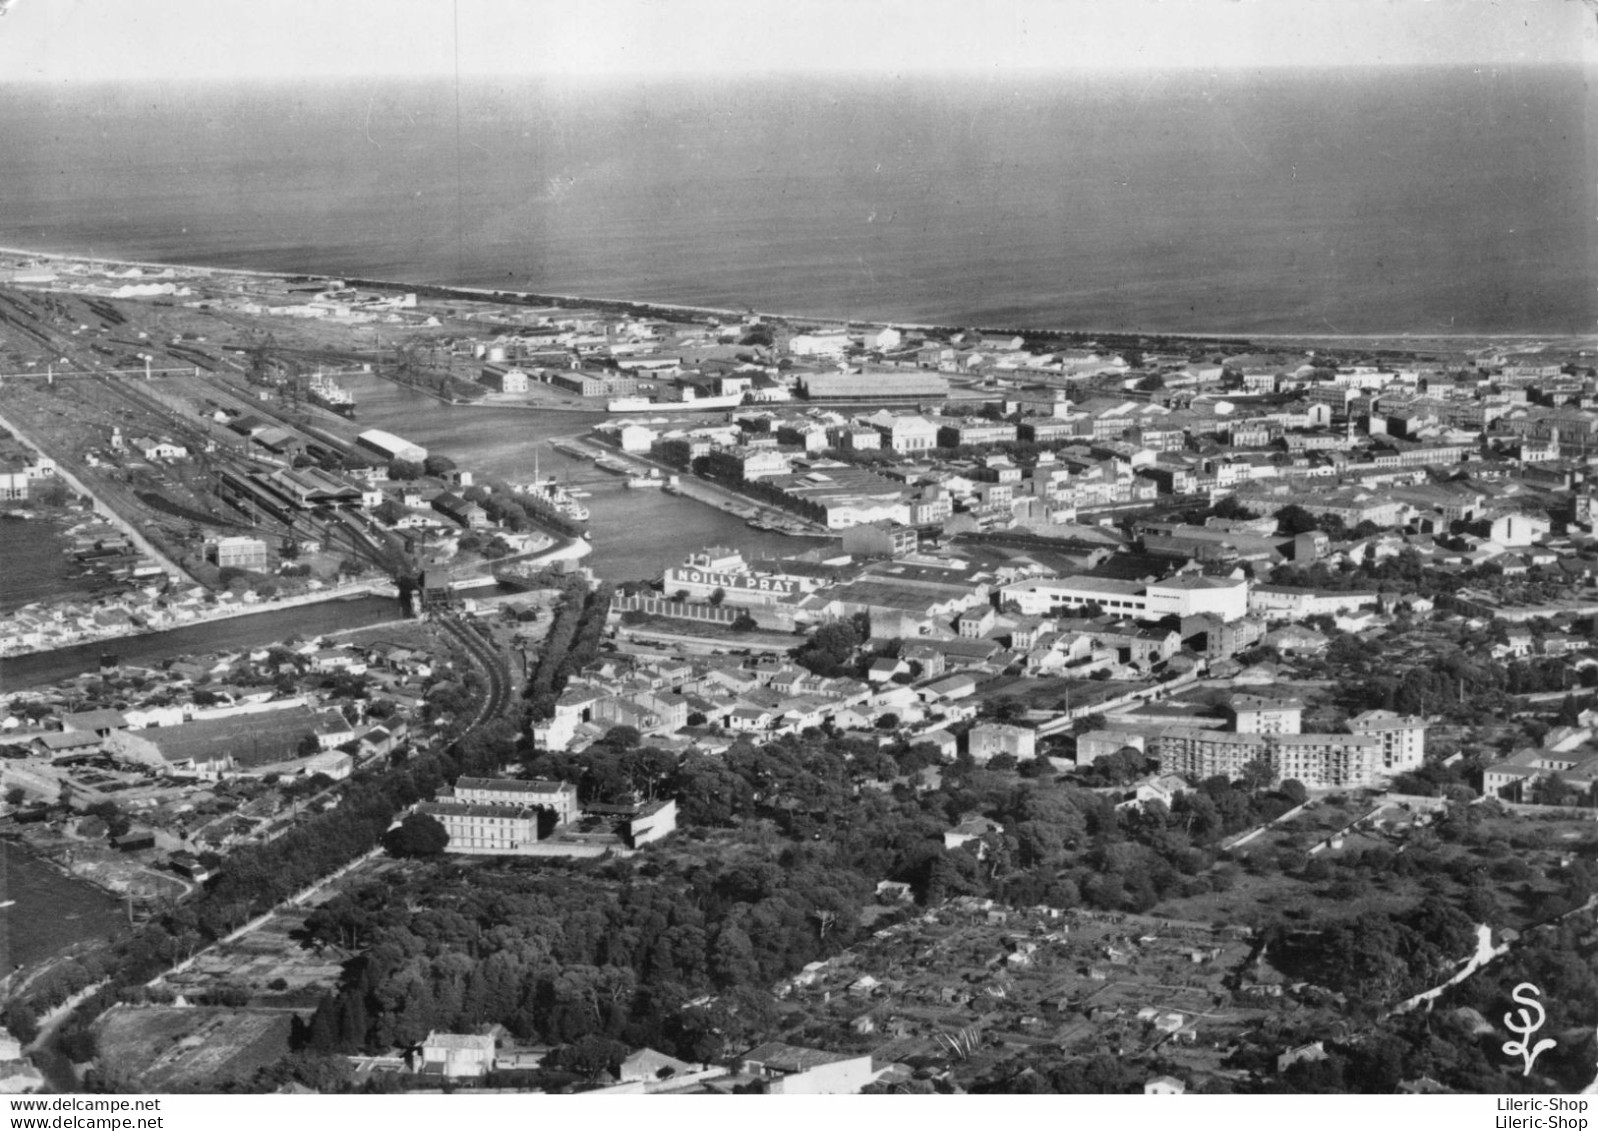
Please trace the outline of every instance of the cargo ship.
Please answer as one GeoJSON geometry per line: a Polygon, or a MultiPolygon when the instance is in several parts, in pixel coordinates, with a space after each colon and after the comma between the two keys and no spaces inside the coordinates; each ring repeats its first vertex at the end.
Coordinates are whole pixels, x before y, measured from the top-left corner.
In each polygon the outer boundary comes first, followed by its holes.
{"type": "Polygon", "coordinates": [[[534,478],[529,484],[512,484],[513,491],[530,497],[549,507],[570,521],[581,523],[589,519],[590,513],[554,476],[544,477],[539,471],[537,447],[534,446],[534,478]]]}
{"type": "Polygon", "coordinates": [[[332,378],[318,372],[309,379],[307,397],[312,403],[353,420],[357,411],[354,397],[332,378]]]}
{"type": "Polygon", "coordinates": [[[552,478],[545,481],[535,481],[527,484],[513,485],[513,491],[536,499],[551,507],[567,519],[576,522],[586,522],[590,517],[590,511],[552,478]]]}
{"type": "Polygon", "coordinates": [[[613,413],[703,411],[734,408],[743,404],[743,393],[734,393],[679,401],[675,400],[656,400],[645,397],[627,397],[611,399],[607,403],[607,411],[613,413]]]}

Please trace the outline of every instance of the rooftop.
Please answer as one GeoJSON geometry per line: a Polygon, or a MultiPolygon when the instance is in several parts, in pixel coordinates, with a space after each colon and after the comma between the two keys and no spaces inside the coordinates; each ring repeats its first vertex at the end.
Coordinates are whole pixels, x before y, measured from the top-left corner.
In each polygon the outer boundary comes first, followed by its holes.
{"type": "Polygon", "coordinates": [[[850,1055],[794,1046],[778,1042],[768,1042],[748,1051],[742,1058],[745,1062],[759,1064],[771,1070],[788,1073],[794,1073],[858,1058],[850,1055]]]}

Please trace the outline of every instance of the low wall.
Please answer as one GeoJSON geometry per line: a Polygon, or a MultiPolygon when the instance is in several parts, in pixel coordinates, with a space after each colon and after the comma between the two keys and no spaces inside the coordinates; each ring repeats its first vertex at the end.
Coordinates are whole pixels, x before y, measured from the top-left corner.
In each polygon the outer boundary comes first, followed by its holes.
{"type": "Polygon", "coordinates": [[[580,858],[585,859],[599,858],[609,853],[617,858],[632,855],[626,848],[609,845],[575,844],[555,842],[542,842],[534,845],[527,845],[514,849],[450,847],[446,849],[447,854],[476,855],[504,857],[580,858]]]}
{"type": "Polygon", "coordinates": [[[1199,681],[1200,677],[1196,671],[1189,671],[1170,680],[1145,686],[1118,696],[1071,709],[1037,728],[1040,737],[1059,733],[1068,729],[1074,720],[1095,714],[1108,715],[1122,708],[1130,707],[1140,703],[1164,698],[1199,681]]]}

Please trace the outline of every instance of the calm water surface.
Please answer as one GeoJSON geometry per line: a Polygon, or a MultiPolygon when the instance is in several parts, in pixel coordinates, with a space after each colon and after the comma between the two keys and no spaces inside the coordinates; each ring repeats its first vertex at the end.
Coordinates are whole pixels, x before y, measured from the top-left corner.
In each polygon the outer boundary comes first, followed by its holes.
{"type": "Polygon", "coordinates": [[[977,79],[801,77],[636,81],[353,82],[8,88],[0,103],[0,244],[140,259],[327,273],[932,324],[1291,333],[1591,332],[1598,323],[1589,79],[1580,67],[1303,68],[977,79]]]}
{"type": "Polygon", "coordinates": [[[601,471],[590,462],[563,455],[550,445],[552,439],[581,435],[608,418],[604,413],[581,413],[442,405],[432,397],[370,375],[347,378],[343,383],[357,397],[360,424],[396,433],[481,474],[519,483],[534,478],[535,452],[539,474],[559,476],[575,489],[592,493],[581,500],[591,513],[589,527],[593,552],[584,562],[608,580],[652,579],[694,551],[713,544],[742,547],[746,557],[796,553],[825,541],[818,538],[791,537],[752,530],[741,519],[697,502],[653,490],[627,490],[623,477],[601,471]]]}

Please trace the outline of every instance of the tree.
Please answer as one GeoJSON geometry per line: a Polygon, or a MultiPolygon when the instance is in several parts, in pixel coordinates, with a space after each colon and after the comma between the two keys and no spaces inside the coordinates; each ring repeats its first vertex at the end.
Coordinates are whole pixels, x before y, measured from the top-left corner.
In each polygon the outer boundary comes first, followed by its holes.
{"type": "Polygon", "coordinates": [[[1012,697],[1003,697],[991,702],[991,708],[993,716],[1001,721],[1012,722],[1026,716],[1027,708],[1025,701],[1012,697]]]}
{"type": "Polygon", "coordinates": [[[1164,378],[1159,373],[1151,373],[1144,376],[1136,382],[1134,388],[1139,391],[1154,392],[1163,390],[1165,386],[1164,378]]]}
{"type": "Polygon", "coordinates": [[[641,731],[630,725],[622,724],[610,728],[603,737],[602,744],[617,750],[630,750],[638,747],[642,739],[641,731]]]}
{"type": "Polygon", "coordinates": [[[816,674],[829,677],[846,674],[864,637],[851,621],[839,621],[826,624],[817,629],[808,641],[794,652],[794,660],[816,674]]]}
{"type": "Polygon", "coordinates": [[[392,525],[400,521],[407,513],[406,508],[400,504],[398,500],[391,498],[386,498],[373,512],[375,517],[387,525],[392,525]]]}
{"type": "Polygon", "coordinates": [[[455,461],[445,456],[430,453],[423,462],[422,467],[425,474],[429,476],[441,477],[457,469],[455,461]]]}
{"type": "Polygon", "coordinates": [[[626,1057],[629,1051],[626,1045],[598,1034],[589,1034],[550,1053],[548,1060],[551,1066],[592,1078],[616,1069],[626,1057]]]}
{"type": "Polygon", "coordinates": [[[420,478],[424,473],[423,465],[414,461],[395,459],[388,465],[388,476],[391,480],[404,481],[420,478]]]}
{"type": "Polygon", "coordinates": [[[1536,804],[1555,806],[1563,806],[1573,803],[1579,792],[1558,774],[1546,774],[1535,779],[1529,792],[1531,801],[1536,804]]]}
{"type": "Polygon", "coordinates": [[[758,323],[749,327],[740,340],[739,345],[751,346],[771,347],[774,343],[774,336],[772,327],[764,323],[758,323]]]}
{"type": "Polygon", "coordinates": [[[1106,725],[1105,715],[1098,713],[1092,713],[1072,721],[1072,735],[1080,735],[1104,729],[1106,725]]]}
{"type": "Polygon", "coordinates": [[[1276,511],[1274,516],[1278,522],[1278,533],[1282,535],[1296,535],[1320,529],[1316,517],[1298,504],[1289,504],[1276,511]]]}
{"type": "Polygon", "coordinates": [[[724,602],[727,595],[725,589],[721,587],[717,587],[710,595],[708,599],[709,604],[715,607],[720,607],[724,602]]]}
{"type": "Polygon", "coordinates": [[[406,817],[399,826],[388,831],[383,838],[383,845],[390,854],[396,856],[429,856],[441,854],[449,844],[449,835],[446,829],[436,818],[424,813],[416,812],[406,817]]]}
{"type": "Polygon", "coordinates": [[[1275,780],[1275,773],[1267,759],[1259,758],[1249,762],[1242,767],[1238,783],[1249,793],[1269,788],[1275,780]]]}
{"type": "Polygon", "coordinates": [[[39,505],[49,507],[65,506],[69,502],[71,495],[63,481],[51,479],[46,482],[29,488],[29,497],[31,501],[39,505]]]}
{"type": "Polygon", "coordinates": [[[1211,510],[1211,514],[1215,517],[1231,520],[1246,520],[1258,517],[1255,513],[1244,506],[1233,496],[1228,496],[1221,499],[1211,510]]]}

